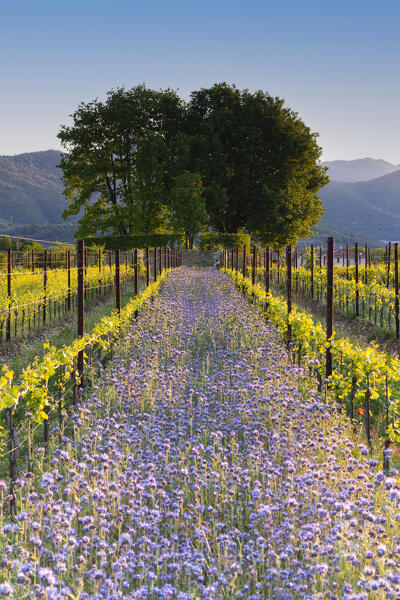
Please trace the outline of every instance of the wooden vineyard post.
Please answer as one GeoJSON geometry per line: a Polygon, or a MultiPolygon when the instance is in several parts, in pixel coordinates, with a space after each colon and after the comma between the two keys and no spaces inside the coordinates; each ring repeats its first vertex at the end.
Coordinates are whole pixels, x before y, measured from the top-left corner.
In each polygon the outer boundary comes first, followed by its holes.
{"type": "Polygon", "coordinates": [[[350,246],[346,245],[346,279],[349,280],[349,247],[350,246]]]}
{"type": "Polygon", "coordinates": [[[246,275],[246,247],[244,244],[243,249],[243,257],[242,270],[242,274],[245,279],[246,275]]]}
{"type": "Polygon", "coordinates": [[[102,263],[101,250],[99,250],[98,253],[98,269],[100,273],[101,271],[102,263]]]}
{"type": "Polygon", "coordinates": [[[326,315],[326,339],[327,343],[326,352],[326,361],[325,378],[328,379],[332,374],[332,361],[331,340],[333,333],[333,282],[334,260],[334,237],[328,237],[327,258],[327,292],[326,315]]]}
{"type": "Polygon", "coordinates": [[[14,408],[10,408],[8,415],[9,437],[9,463],[10,485],[10,513],[13,514],[15,513],[15,489],[16,475],[17,459],[16,438],[15,433],[14,422],[13,418],[14,408]]]}
{"type": "Polygon", "coordinates": [[[153,254],[153,267],[154,271],[153,276],[154,281],[158,280],[157,279],[157,249],[158,248],[154,247],[153,254]]]}
{"type": "Polygon", "coordinates": [[[366,243],[365,248],[364,267],[365,267],[364,272],[364,283],[367,284],[368,284],[368,246],[366,243]]]}
{"type": "Polygon", "coordinates": [[[12,283],[12,251],[9,247],[7,254],[7,283],[8,305],[7,321],[6,334],[6,341],[10,341],[11,337],[11,305],[12,283]]]}
{"type": "Polygon", "coordinates": [[[240,247],[236,246],[235,257],[235,268],[236,272],[238,272],[239,264],[239,248],[240,247]]]}
{"type": "Polygon", "coordinates": [[[388,378],[386,374],[385,383],[385,402],[386,406],[385,411],[385,439],[383,455],[383,471],[387,474],[390,468],[390,464],[389,453],[388,453],[390,445],[390,440],[388,435],[389,421],[389,407],[390,401],[388,389],[388,378]]]}
{"type": "Polygon", "coordinates": [[[359,317],[359,291],[358,287],[359,279],[359,261],[358,248],[358,244],[359,243],[355,242],[355,282],[356,286],[355,295],[355,307],[356,317],[359,317]]]}
{"type": "Polygon", "coordinates": [[[319,252],[319,267],[321,273],[322,267],[322,248],[320,245],[319,252]]]}
{"type": "Polygon", "coordinates": [[[369,378],[367,374],[367,388],[365,393],[364,404],[364,423],[365,427],[368,446],[371,448],[372,444],[371,439],[371,434],[370,411],[370,405],[371,393],[369,385],[369,378]]]}
{"type": "Polygon", "coordinates": [[[159,273],[161,276],[162,270],[162,247],[159,247],[159,273]]]}
{"type": "Polygon", "coordinates": [[[33,249],[31,252],[31,267],[32,273],[34,272],[35,268],[35,257],[33,249]]]}
{"type": "Polygon", "coordinates": [[[277,282],[279,286],[280,280],[280,248],[278,248],[277,253],[277,282]]]}
{"type": "Polygon", "coordinates": [[[256,247],[257,246],[253,245],[252,258],[252,277],[251,279],[252,285],[255,285],[256,273],[256,247]]]}
{"type": "Polygon", "coordinates": [[[146,286],[149,286],[150,280],[150,273],[149,254],[149,249],[146,245],[145,252],[146,270],[146,286]]]}
{"type": "Polygon", "coordinates": [[[314,297],[314,248],[313,244],[311,244],[310,253],[310,273],[311,293],[311,299],[315,298],[314,297]]]}
{"type": "Polygon", "coordinates": [[[287,295],[287,345],[288,349],[290,348],[292,333],[292,328],[290,320],[290,316],[292,311],[292,267],[291,246],[286,247],[286,269],[287,275],[286,279],[287,295]]]}
{"type": "Polygon", "coordinates": [[[390,286],[390,276],[391,256],[391,242],[389,242],[387,246],[387,254],[386,252],[387,260],[387,279],[386,286],[388,290],[390,286]]]}
{"type": "MultiPolygon", "coordinates": [[[[84,286],[85,264],[85,245],[83,240],[79,240],[77,244],[77,330],[78,338],[82,338],[84,335],[84,286]]],[[[80,350],[78,354],[77,363],[77,368],[80,380],[80,384],[82,387],[83,379],[82,381],[84,366],[84,351],[80,350]]]]}
{"type": "Polygon", "coordinates": [[[265,253],[265,286],[266,294],[268,294],[270,290],[270,249],[271,248],[267,247],[265,253]]]}
{"type": "Polygon", "coordinates": [[[47,260],[48,252],[45,248],[43,255],[43,289],[44,293],[43,304],[43,324],[47,323],[46,322],[46,318],[47,298],[47,260]]]}
{"type": "Polygon", "coordinates": [[[108,258],[109,260],[108,259],[109,264],[109,268],[111,272],[112,268],[112,252],[110,249],[108,258]]]}
{"type": "Polygon", "coordinates": [[[265,250],[265,290],[268,295],[269,293],[269,289],[271,285],[270,277],[271,273],[270,268],[270,258],[271,250],[269,246],[267,246],[265,250]]]}
{"type": "Polygon", "coordinates": [[[138,253],[137,249],[134,249],[134,295],[137,296],[138,294],[138,253]]]}
{"type": "Polygon", "coordinates": [[[394,248],[394,256],[395,278],[395,311],[396,333],[396,339],[399,339],[400,330],[399,315],[399,276],[398,253],[398,244],[396,241],[394,248]]]}
{"type": "Polygon", "coordinates": [[[67,252],[67,274],[68,284],[67,299],[67,303],[68,311],[72,310],[71,309],[71,257],[69,249],[67,252]]]}
{"type": "Polygon", "coordinates": [[[121,291],[120,268],[120,250],[116,248],[115,253],[115,268],[116,266],[115,274],[116,296],[116,308],[119,314],[120,314],[121,310],[121,291]]]}

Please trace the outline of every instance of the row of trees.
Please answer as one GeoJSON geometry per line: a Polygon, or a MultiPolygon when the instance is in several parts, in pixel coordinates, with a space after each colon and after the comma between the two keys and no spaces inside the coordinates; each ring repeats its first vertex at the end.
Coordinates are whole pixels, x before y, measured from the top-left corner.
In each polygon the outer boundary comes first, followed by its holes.
{"type": "Polygon", "coordinates": [[[122,88],[109,92],[105,101],[96,100],[79,106],[72,116],[72,125],[62,127],[58,136],[65,150],[61,163],[65,192],[68,204],[64,217],[81,214],[78,237],[88,237],[99,232],[120,234],[183,231],[190,241],[198,230],[207,229],[223,232],[248,231],[264,243],[284,245],[308,234],[311,226],[318,222],[323,212],[317,191],[329,181],[323,168],[317,164],[322,152],[316,141],[317,137],[292,110],[284,106],[284,101],[260,90],[254,93],[222,83],[192,93],[189,102],[185,102],[172,90],[156,91],[140,85],[128,90],[122,88]]]}

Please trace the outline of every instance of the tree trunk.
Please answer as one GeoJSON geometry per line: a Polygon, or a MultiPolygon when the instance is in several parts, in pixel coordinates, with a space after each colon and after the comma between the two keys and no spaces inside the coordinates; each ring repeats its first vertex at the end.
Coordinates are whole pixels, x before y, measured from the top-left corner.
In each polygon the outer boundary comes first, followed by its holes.
{"type": "Polygon", "coordinates": [[[194,238],[195,237],[189,234],[188,239],[189,237],[189,249],[193,249],[194,238]]]}

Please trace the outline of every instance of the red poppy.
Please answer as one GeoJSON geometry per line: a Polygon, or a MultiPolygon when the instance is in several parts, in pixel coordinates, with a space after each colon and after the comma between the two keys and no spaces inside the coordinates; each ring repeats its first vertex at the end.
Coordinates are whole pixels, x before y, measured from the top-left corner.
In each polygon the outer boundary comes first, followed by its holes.
{"type": "Polygon", "coordinates": [[[364,409],[360,408],[358,408],[357,414],[359,415],[363,415],[364,413],[364,409]]]}

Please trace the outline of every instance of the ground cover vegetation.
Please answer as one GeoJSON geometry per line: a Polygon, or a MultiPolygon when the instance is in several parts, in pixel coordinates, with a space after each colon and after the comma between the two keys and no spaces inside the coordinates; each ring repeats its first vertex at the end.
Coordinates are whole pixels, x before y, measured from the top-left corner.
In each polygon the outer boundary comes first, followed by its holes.
{"type": "Polygon", "coordinates": [[[22,476],[18,486],[16,519],[1,515],[2,596],[91,600],[105,598],[190,600],[194,599],[337,599],[357,600],[397,598],[400,592],[398,507],[400,491],[395,479],[381,473],[377,461],[366,458],[367,448],[355,440],[348,421],[320,396],[305,370],[289,361],[279,333],[234,287],[231,278],[214,270],[199,271],[180,268],[168,275],[158,296],[124,336],[108,369],[97,379],[93,393],[82,400],[73,417],[74,429],[53,437],[51,454],[37,453],[33,471],[22,476]]]}
{"type": "Polygon", "coordinates": [[[396,355],[384,351],[374,344],[365,345],[344,335],[334,335],[329,343],[326,338],[326,330],[323,324],[309,312],[294,305],[289,316],[285,298],[281,295],[267,294],[264,287],[263,280],[253,285],[251,279],[243,277],[242,273],[229,269],[223,269],[246,294],[248,298],[254,300],[259,308],[290,343],[290,347],[295,361],[306,366],[313,377],[317,377],[320,388],[333,393],[336,399],[345,406],[348,414],[352,420],[357,420],[357,415],[361,415],[368,444],[372,446],[371,432],[375,430],[378,435],[376,452],[383,450],[384,459],[393,452],[387,450],[390,442],[400,442],[400,409],[398,397],[400,374],[400,361],[396,355]],[[334,369],[327,386],[325,369],[326,363],[325,356],[328,343],[332,353],[334,369]],[[290,340],[288,340],[288,324],[290,324],[290,340]]]}
{"type": "Polygon", "coordinates": [[[121,89],[110,91],[105,101],[96,100],[79,106],[72,116],[72,125],[61,127],[59,138],[65,150],[60,163],[68,206],[64,214],[65,218],[80,215],[77,237],[96,236],[97,232],[120,234],[172,231],[184,234],[192,247],[195,233],[209,229],[232,234],[242,228],[267,243],[288,243],[307,235],[311,226],[318,222],[323,212],[317,191],[328,182],[324,167],[317,164],[321,154],[316,137],[294,111],[284,106],[284,101],[260,90],[254,93],[223,83],[192,92],[190,102],[185,102],[172,90],[156,91],[140,85],[129,90],[121,89]]]}
{"type": "MultiPolygon", "coordinates": [[[[99,361],[110,351],[117,338],[121,335],[126,327],[159,289],[167,270],[163,270],[158,279],[141,290],[139,294],[130,298],[120,310],[109,311],[100,319],[82,336],[60,346],[56,346],[46,341],[42,350],[29,365],[25,365],[18,373],[3,364],[0,380],[0,456],[9,455],[5,448],[12,437],[14,446],[19,438],[18,446],[26,446],[27,453],[26,462],[30,469],[33,447],[33,432],[43,423],[45,428],[44,436],[47,444],[49,415],[58,410],[59,425],[65,416],[64,412],[71,401],[71,392],[73,392],[75,403],[78,386],[83,385],[82,378],[85,365],[92,367],[95,359],[99,361]],[[82,355],[82,370],[78,371],[78,356],[82,355]],[[8,431],[11,419],[15,428],[12,433],[8,431]]],[[[11,491],[15,483],[13,476],[11,482],[11,491]]],[[[16,462],[15,451],[13,455],[16,462]]]]}

